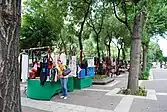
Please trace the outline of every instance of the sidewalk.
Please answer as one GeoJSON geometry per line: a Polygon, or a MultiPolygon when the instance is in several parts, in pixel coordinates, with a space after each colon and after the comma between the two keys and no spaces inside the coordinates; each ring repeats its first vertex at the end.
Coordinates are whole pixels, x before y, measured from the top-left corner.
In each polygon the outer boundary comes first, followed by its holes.
{"type": "Polygon", "coordinates": [[[128,74],[124,74],[119,76],[112,82],[106,85],[94,85],[88,88],[81,90],[75,90],[74,92],[70,92],[67,100],[60,99],[58,94],[51,99],[51,101],[41,101],[29,99],[24,96],[26,95],[22,95],[22,100],[23,112],[167,112],[167,102],[166,104],[167,98],[167,86],[167,70],[157,69],[155,69],[151,72],[153,73],[152,80],[144,81],[141,82],[141,86],[146,87],[146,89],[151,89],[155,91],[156,92],[150,94],[157,98],[152,100],[148,99],[139,97],[120,95],[113,95],[113,91],[114,91],[118,88],[126,87],[127,86],[128,74]]]}
{"type": "MultiPolygon", "coordinates": [[[[107,96],[106,94],[115,88],[121,87],[125,87],[127,79],[127,74],[124,74],[117,77],[115,81],[110,83],[106,85],[94,85],[88,88],[81,90],[75,90],[74,92],[70,92],[67,100],[64,100],[59,98],[59,95],[54,96],[51,100],[52,101],[41,101],[29,99],[23,94],[22,95],[22,100],[23,112],[112,112],[120,102],[121,101],[123,97],[115,96],[107,96]]],[[[24,84],[23,86],[22,84],[22,92],[23,90],[24,84]]]]}
{"type": "Polygon", "coordinates": [[[156,92],[157,101],[140,99],[134,99],[134,100],[131,107],[130,112],[167,112],[167,88],[166,90],[167,86],[167,70],[163,69],[154,69],[152,70],[153,76],[153,80],[147,81],[142,81],[144,82],[140,85],[143,87],[146,87],[146,89],[154,89],[156,92]]]}

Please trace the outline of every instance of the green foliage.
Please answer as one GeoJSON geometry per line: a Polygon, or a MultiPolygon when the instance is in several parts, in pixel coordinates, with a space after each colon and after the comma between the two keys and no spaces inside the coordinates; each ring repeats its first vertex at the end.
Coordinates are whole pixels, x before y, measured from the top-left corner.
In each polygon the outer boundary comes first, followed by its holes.
{"type": "Polygon", "coordinates": [[[149,50],[150,48],[149,53],[149,58],[153,59],[151,60],[154,61],[158,61],[162,62],[163,60],[163,55],[162,50],[161,50],[159,45],[156,43],[151,41],[149,45],[149,50]]]}
{"type": "Polygon", "coordinates": [[[21,31],[20,40],[20,44],[22,49],[33,47],[42,46],[49,46],[53,45],[52,42],[54,39],[55,38],[53,32],[52,28],[52,24],[49,21],[47,15],[46,17],[45,6],[45,2],[42,0],[30,0],[25,2],[24,3],[25,7],[24,7],[22,19],[21,31]]]}
{"type": "Polygon", "coordinates": [[[163,57],[163,60],[166,64],[167,60],[167,57],[163,57]]]}
{"type": "Polygon", "coordinates": [[[146,70],[149,71],[151,69],[152,65],[151,61],[150,63],[149,61],[147,64],[146,70]]]}
{"type": "Polygon", "coordinates": [[[148,80],[149,76],[149,71],[145,70],[145,71],[141,73],[141,76],[139,80],[148,80]]]}
{"type": "Polygon", "coordinates": [[[147,64],[146,68],[142,73],[141,71],[141,76],[140,74],[139,80],[148,80],[150,75],[149,72],[152,66],[151,62],[150,62],[148,63],[147,64]]]}
{"type": "Polygon", "coordinates": [[[100,80],[104,79],[108,77],[107,75],[98,75],[98,74],[94,76],[93,79],[94,80],[100,80]]]}
{"type": "Polygon", "coordinates": [[[147,92],[145,88],[139,87],[137,91],[133,94],[131,94],[131,90],[129,89],[123,89],[118,93],[120,94],[131,95],[142,96],[146,96],[147,94],[147,92]]]}
{"type": "Polygon", "coordinates": [[[145,88],[139,87],[138,91],[135,93],[135,95],[140,96],[146,96],[147,94],[147,92],[145,88]]]}
{"type": "Polygon", "coordinates": [[[20,41],[20,45],[22,49],[33,47],[36,47],[37,45],[42,46],[48,46],[52,45],[52,41],[54,38],[52,33],[52,29],[50,24],[49,24],[47,20],[44,16],[40,18],[36,15],[37,16],[33,16],[29,14],[25,14],[27,15],[24,15],[22,21],[23,23],[21,27],[21,34],[20,41]]]}
{"type": "MultiPolygon", "coordinates": [[[[55,45],[63,51],[69,51],[68,55],[75,55],[78,53],[73,51],[77,51],[79,43],[78,42],[78,34],[81,28],[82,21],[84,20],[84,17],[89,5],[90,5],[90,9],[88,13],[88,17],[86,18],[86,22],[90,22],[90,19],[92,19],[92,22],[95,27],[96,31],[99,31],[101,23],[102,16],[105,14],[101,32],[99,35],[99,46],[101,54],[106,54],[107,47],[105,44],[109,44],[110,39],[115,39],[118,41],[118,45],[123,43],[125,51],[130,48],[131,42],[131,36],[126,25],[119,22],[115,16],[113,10],[113,3],[112,5],[113,0],[23,0],[23,13],[22,20],[21,33],[20,40],[21,48],[28,48],[32,47],[41,46],[55,45]],[[105,4],[104,7],[101,5],[105,4]]],[[[164,0],[153,0],[155,1],[148,0],[146,3],[145,0],[141,0],[135,4],[127,0],[125,5],[122,0],[114,0],[115,5],[116,3],[117,14],[120,18],[126,21],[126,15],[127,17],[127,22],[129,25],[130,29],[132,29],[134,17],[143,4],[146,15],[146,19],[142,36],[143,40],[142,40],[144,44],[149,44],[150,39],[153,35],[158,33],[163,35],[167,28],[166,29],[167,24],[166,15],[167,8],[164,0]]],[[[96,36],[95,35],[93,29],[85,23],[82,34],[82,38],[85,54],[87,56],[96,56],[97,51],[96,46],[95,42],[97,41],[92,39],[96,36]]],[[[161,52],[159,48],[153,49],[155,48],[150,47],[150,51],[152,54],[151,58],[154,60],[163,60],[162,54],[162,50],[161,52]]],[[[114,50],[113,52],[111,49],[111,54],[114,56],[115,47],[110,48],[114,50]]],[[[130,53],[126,53],[127,56],[130,53]]]]}

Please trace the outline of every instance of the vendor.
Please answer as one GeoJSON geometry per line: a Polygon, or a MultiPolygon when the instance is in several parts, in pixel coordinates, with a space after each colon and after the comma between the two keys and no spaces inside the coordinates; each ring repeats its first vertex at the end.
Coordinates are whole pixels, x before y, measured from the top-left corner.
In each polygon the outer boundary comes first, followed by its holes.
{"type": "Polygon", "coordinates": [[[67,94],[68,96],[67,92],[67,88],[68,78],[68,74],[67,76],[63,76],[63,74],[62,73],[65,68],[66,67],[62,64],[61,60],[58,60],[57,62],[58,66],[57,64],[58,74],[60,78],[62,90],[62,96],[60,96],[60,98],[67,99],[67,94]]]}

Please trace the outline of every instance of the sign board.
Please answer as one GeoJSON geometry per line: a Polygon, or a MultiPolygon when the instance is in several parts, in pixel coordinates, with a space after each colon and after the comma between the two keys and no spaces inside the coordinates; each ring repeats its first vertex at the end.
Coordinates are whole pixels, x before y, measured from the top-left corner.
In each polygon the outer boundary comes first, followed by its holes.
{"type": "Polygon", "coordinates": [[[77,57],[76,56],[72,56],[72,59],[70,60],[69,67],[71,69],[71,73],[70,74],[75,77],[77,76],[76,71],[77,71],[76,60],[77,62],[77,57]]]}
{"type": "Polygon", "coordinates": [[[94,58],[89,58],[87,59],[88,67],[94,67],[94,58]]]}
{"type": "Polygon", "coordinates": [[[60,59],[63,64],[66,65],[66,55],[65,54],[61,54],[60,59]]]}
{"type": "Polygon", "coordinates": [[[22,54],[22,58],[21,67],[21,76],[22,82],[26,82],[26,81],[28,78],[28,74],[29,70],[28,72],[29,66],[28,68],[29,62],[29,58],[27,54],[22,54]]]}

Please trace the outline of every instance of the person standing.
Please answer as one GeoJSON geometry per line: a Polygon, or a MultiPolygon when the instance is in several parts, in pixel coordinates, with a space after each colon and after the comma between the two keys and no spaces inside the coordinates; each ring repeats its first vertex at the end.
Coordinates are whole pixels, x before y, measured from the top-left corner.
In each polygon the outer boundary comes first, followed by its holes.
{"type": "Polygon", "coordinates": [[[58,66],[57,67],[58,71],[58,75],[60,78],[61,85],[62,89],[62,96],[60,96],[60,98],[67,99],[68,94],[67,91],[68,91],[67,87],[68,79],[68,75],[64,76],[63,76],[62,72],[65,70],[65,66],[62,64],[61,60],[58,60],[57,62],[58,66]]]}

